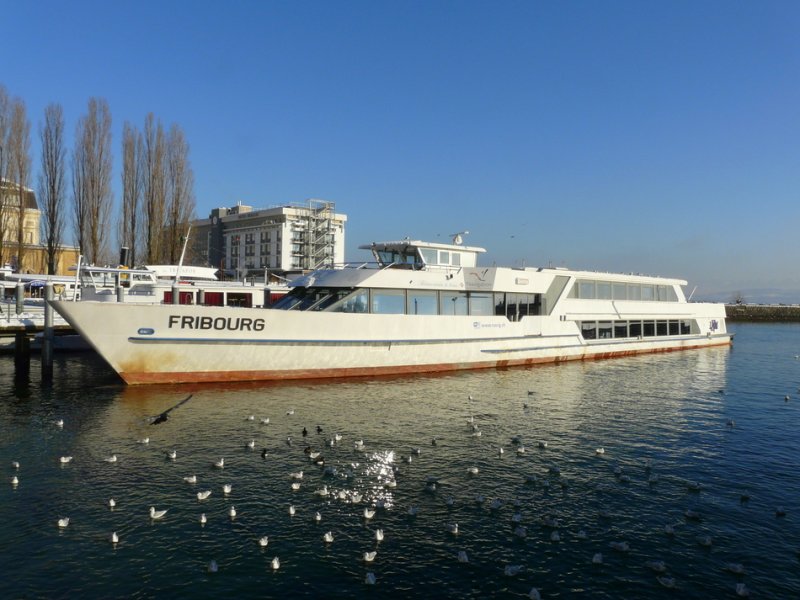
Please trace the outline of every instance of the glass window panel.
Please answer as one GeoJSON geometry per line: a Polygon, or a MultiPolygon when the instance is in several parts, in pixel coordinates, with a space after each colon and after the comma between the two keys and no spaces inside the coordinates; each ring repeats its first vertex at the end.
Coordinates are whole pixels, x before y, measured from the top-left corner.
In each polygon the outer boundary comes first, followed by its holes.
{"type": "Polygon", "coordinates": [[[640,337],[642,334],[642,325],[641,321],[629,321],[629,337],[640,337]]]}
{"type": "Polygon", "coordinates": [[[642,293],[641,299],[644,301],[653,301],[655,298],[655,293],[654,286],[650,285],[641,285],[641,295],[642,293]]]}
{"type": "Polygon", "coordinates": [[[437,260],[437,252],[435,249],[425,248],[420,248],[419,251],[425,263],[429,265],[436,264],[437,260]]]}
{"type": "Polygon", "coordinates": [[[461,261],[460,259],[461,257],[460,253],[454,252],[452,253],[451,254],[451,264],[454,266],[459,266],[461,265],[461,261]]]}
{"type": "Polygon", "coordinates": [[[381,314],[403,314],[405,311],[405,294],[404,290],[379,289],[374,289],[371,295],[371,312],[381,314]]]}
{"type": "Polygon", "coordinates": [[[669,335],[678,335],[680,330],[679,327],[679,322],[677,321],[669,321],[668,328],[669,326],[669,335]]]}
{"type": "Polygon", "coordinates": [[[474,315],[490,315],[494,314],[494,308],[493,295],[488,293],[479,293],[471,292],[469,295],[469,314],[474,315]]]}
{"type": "Polygon", "coordinates": [[[680,333],[683,335],[687,335],[691,333],[692,328],[691,321],[689,320],[682,320],[680,323],[680,328],[681,326],[680,333]]]}
{"type": "Polygon", "coordinates": [[[408,291],[408,304],[407,313],[411,315],[437,315],[437,293],[434,291],[408,291]]]}
{"type": "Polygon", "coordinates": [[[440,292],[440,314],[445,315],[468,315],[468,309],[467,296],[465,292],[440,292]]]}
{"type": "Polygon", "coordinates": [[[449,265],[450,261],[450,256],[449,252],[445,251],[439,251],[439,264],[445,265],[449,265]]]}
{"type": "Polygon", "coordinates": [[[580,287],[579,292],[579,297],[582,299],[595,299],[595,283],[592,281],[581,281],[579,284],[580,287]]]}
{"type": "Polygon", "coordinates": [[[614,324],[614,338],[628,338],[628,325],[627,321],[616,321],[614,324]]]}
{"type": "Polygon", "coordinates": [[[622,283],[613,283],[613,300],[627,300],[627,295],[626,284],[622,283]]]}
{"type": "Polygon", "coordinates": [[[612,339],[612,323],[607,321],[603,321],[598,323],[598,339],[612,339]]]}
{"type": "Polygon", "coordinates": [[[627,287],[628,295],[628,299],[631,300],[637,301],[641,300],[641,286],[637,284],[628,284],[627,287]]]}
{"type": "Polygon", "coordinates": [[[643,321],[643,335],[646,337],[651,337],[655,336],[655,321],[643,321]]]}
{"type": "Polygon", "coordinates": [[[596,331],[596,327],[597,323],[593,321],[586,322],[581,322],[581,332],[584,339],[596,339],[597,334],[596,331]]]}
{"type": "Polygon", "coordinates": [[[361,289],[356,291],[336,305],[332,306],[330,310],[334,312],[361,313],[367,313],[369,304],[368,297],[368,290],[364,289],[361,289]]]}
{"type": "Polygon", "coordinates": [[[656,335],[660,336],[664,336],[668,335],[668,328],[667,321],[659,320],[656,325],[656,335]]]}
{"type": "Polygon", "coordinates": [[[611,299],[611,284],[607,282],[598,282],[596,287],[597,299],[611,299]]]}
{"type": "Polygon", "coordinates": [[[495,315],[506,316],[505,294],[501,293],[495,293],[494,295],[495,315]]]}

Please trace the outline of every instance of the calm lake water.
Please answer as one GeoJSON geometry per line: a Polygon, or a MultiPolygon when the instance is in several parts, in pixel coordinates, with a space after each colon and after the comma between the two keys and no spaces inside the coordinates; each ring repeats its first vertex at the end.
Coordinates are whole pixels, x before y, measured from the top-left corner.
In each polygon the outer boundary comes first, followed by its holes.
{"type": "Polygon", "coordinates": [[[42,384],[36,362],[27,381],[15,381],[12,358],[0,358],[0,463],[4,480],[0,486],[0,598],[154,597],[436,597],[525,598],[535,586],[544,598],[734,598],[740,582],[757,598],[799,598],[800,589],[800,325],[735,325],[735,347],[524,369],[463,373],[446,376],[277,385],[125,387],[103,362],[90,355],[58,356],[53,384],[42,384]],[[163,424],[152,426],[149,419],[191,394],[195,394],[163,424]],[[327,468],[310,463],[305,446],[321,452],[327,468]],[[149,506],[168,511],[162,520],[150,520],[149,506]],[[665,573],[656,572],[647,561],[664,561],[665,573]],[[298,491],[289,474],[303,470],[298,491]],[[377,506],[373,519],[364,519],[364,508],[377,506]],[[212,490],[209,499],[198,501],[197,491],[212,490]],[[509,565],[522,567],[512,576],[504,573],[509,565]],[[74,456],[72,463],[60,465],[60,456],[74,456]],[[368,572],[375,575],[375,585],[364,582],[368,572]],[[377,551],[371,564],[362,555],[377,551]],[[224,456],[224,469],[212,464],[224,456]],[[182,479],[196,474],[197,484],[182,479]],[[257,540],[268,535],[266,549],[257,540]]]}

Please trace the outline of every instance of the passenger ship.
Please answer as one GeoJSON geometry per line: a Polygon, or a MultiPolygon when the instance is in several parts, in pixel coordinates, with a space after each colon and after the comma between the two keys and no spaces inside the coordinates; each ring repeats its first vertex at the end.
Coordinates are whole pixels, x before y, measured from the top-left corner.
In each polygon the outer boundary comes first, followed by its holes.
{"type": "Polygon", "coordinates": [[[361,246],[372,251],[375,261],[314,271],[293,281],[291,291],[272,308],[101,302],[53,302],[54,307],[91,344],[128,384],[297,379],[448,371],[614,357],[730,344],[732,337],[726,329],[724,304],[688,302],[682,288],[684,280],[628,274],[609,274],[548,267],[540,268],[478,267],[477,258],[485,249],[462,245],[459,239],[450,244],[405,240],[361,246]]]}

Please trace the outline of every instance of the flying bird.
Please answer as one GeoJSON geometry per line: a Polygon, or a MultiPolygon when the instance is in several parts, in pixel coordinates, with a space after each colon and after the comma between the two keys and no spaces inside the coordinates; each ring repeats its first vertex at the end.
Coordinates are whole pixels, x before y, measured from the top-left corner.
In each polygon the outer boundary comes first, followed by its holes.
{"type": "Polygon", "coordinates": [[[175,405],[153,418],[150,424],[152,425],[156,425],[167,421],[169,417],[169,413],[174,410],[181,406],[192,398],[194,394],[191,394],[175,405]]]}

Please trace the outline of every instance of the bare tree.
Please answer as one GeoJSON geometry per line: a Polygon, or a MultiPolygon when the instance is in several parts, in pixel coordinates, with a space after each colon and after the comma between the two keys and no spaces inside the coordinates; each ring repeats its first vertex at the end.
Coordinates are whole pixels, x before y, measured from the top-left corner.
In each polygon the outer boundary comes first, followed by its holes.
{"type": "Polygon", "coordinates": [[[9,97],[4,86],[0,85],[0,266],[5,263],[6,255],[5,241],[9,236],[10,223],[8,206],[11,189],[9,178],[9,138],[11,106],[9,97]]]}
{"type": "Polygon", "coordinates": [[[111,145],[111,116],[107,101],[103,99],[91,98],[88,103],[88,113],[79,120],[76,133],[76,147],[73,156],[73,190],[75,202],[76,232],[81,250],[87,257],[90,262],[97,263],[107,260],[108,256],[107,240],[112,199],[111,186],[112,166],[111,145]]]}
{"type": "Polygon", "coordinates": [[[59,250],[62,242],[64,221],[63,210],[65,191],[65,159],[63,110],[59,104],[51,104],[46,107],[44,123],[40,127],[41,155],[41,170],[39,176],[39,198],[43,214],[42,226],[45,239],[47,274],[55,274],[59,250]]]}
{"type": "Polygon", "coordinates": [[[166,158],[166,146],[163,128],[159,120],[156,124],[154,114],[149,113],[145,120],[143,140],[142,165],[143,185],[144,247],[145,261],[149,263],[159,262],[162,255],[161,243],[163,238],[162,232],[165,221],[166,191],[166,178],[165,174],[166,158]]]}
{"type": "MultiPolygon", "coordinates": [[[[17,251],[16,258],[18,270],[22,271],[24,267],[25,247],[26,240],[25,235],[28,183],[31,165],[30,150],[30,122],[27,118],[26,110],[24,101],[18,98],[13,100],[11,108],[11,119],[9,141],[10,175],[16,186],[16,198],[13,203],[16,210],[16,239],[17,251]]],[[[28,242],[32,243],[32,239],[28,242]]]]}
{"type": "Polygon", "coordinates": [[[172,124],[167,139],[167,155],[168,159],[167,178],[167,219],[164,231],[165,238],[164,247],[165,254],[170,264],[176,264],[180,257],[183,241],[188,232],[190,221],[194,214],[195,202],[193,191],[193,173],[188,159],[189,149],[182,130],[178,125],[172,124]]]}
{"type": "Polygon", "coordinates": [[[123,191],[121,220],[119,226],[119,238],[122,245],[130,249],[129,260],[131,265],[136,265],[139,228],[139,214],[142,197],[143,180],[142,175],[142,162],[143,142],[141,133],[126,121],[123,130],[123,161],[122,184],[123,191]]]}

